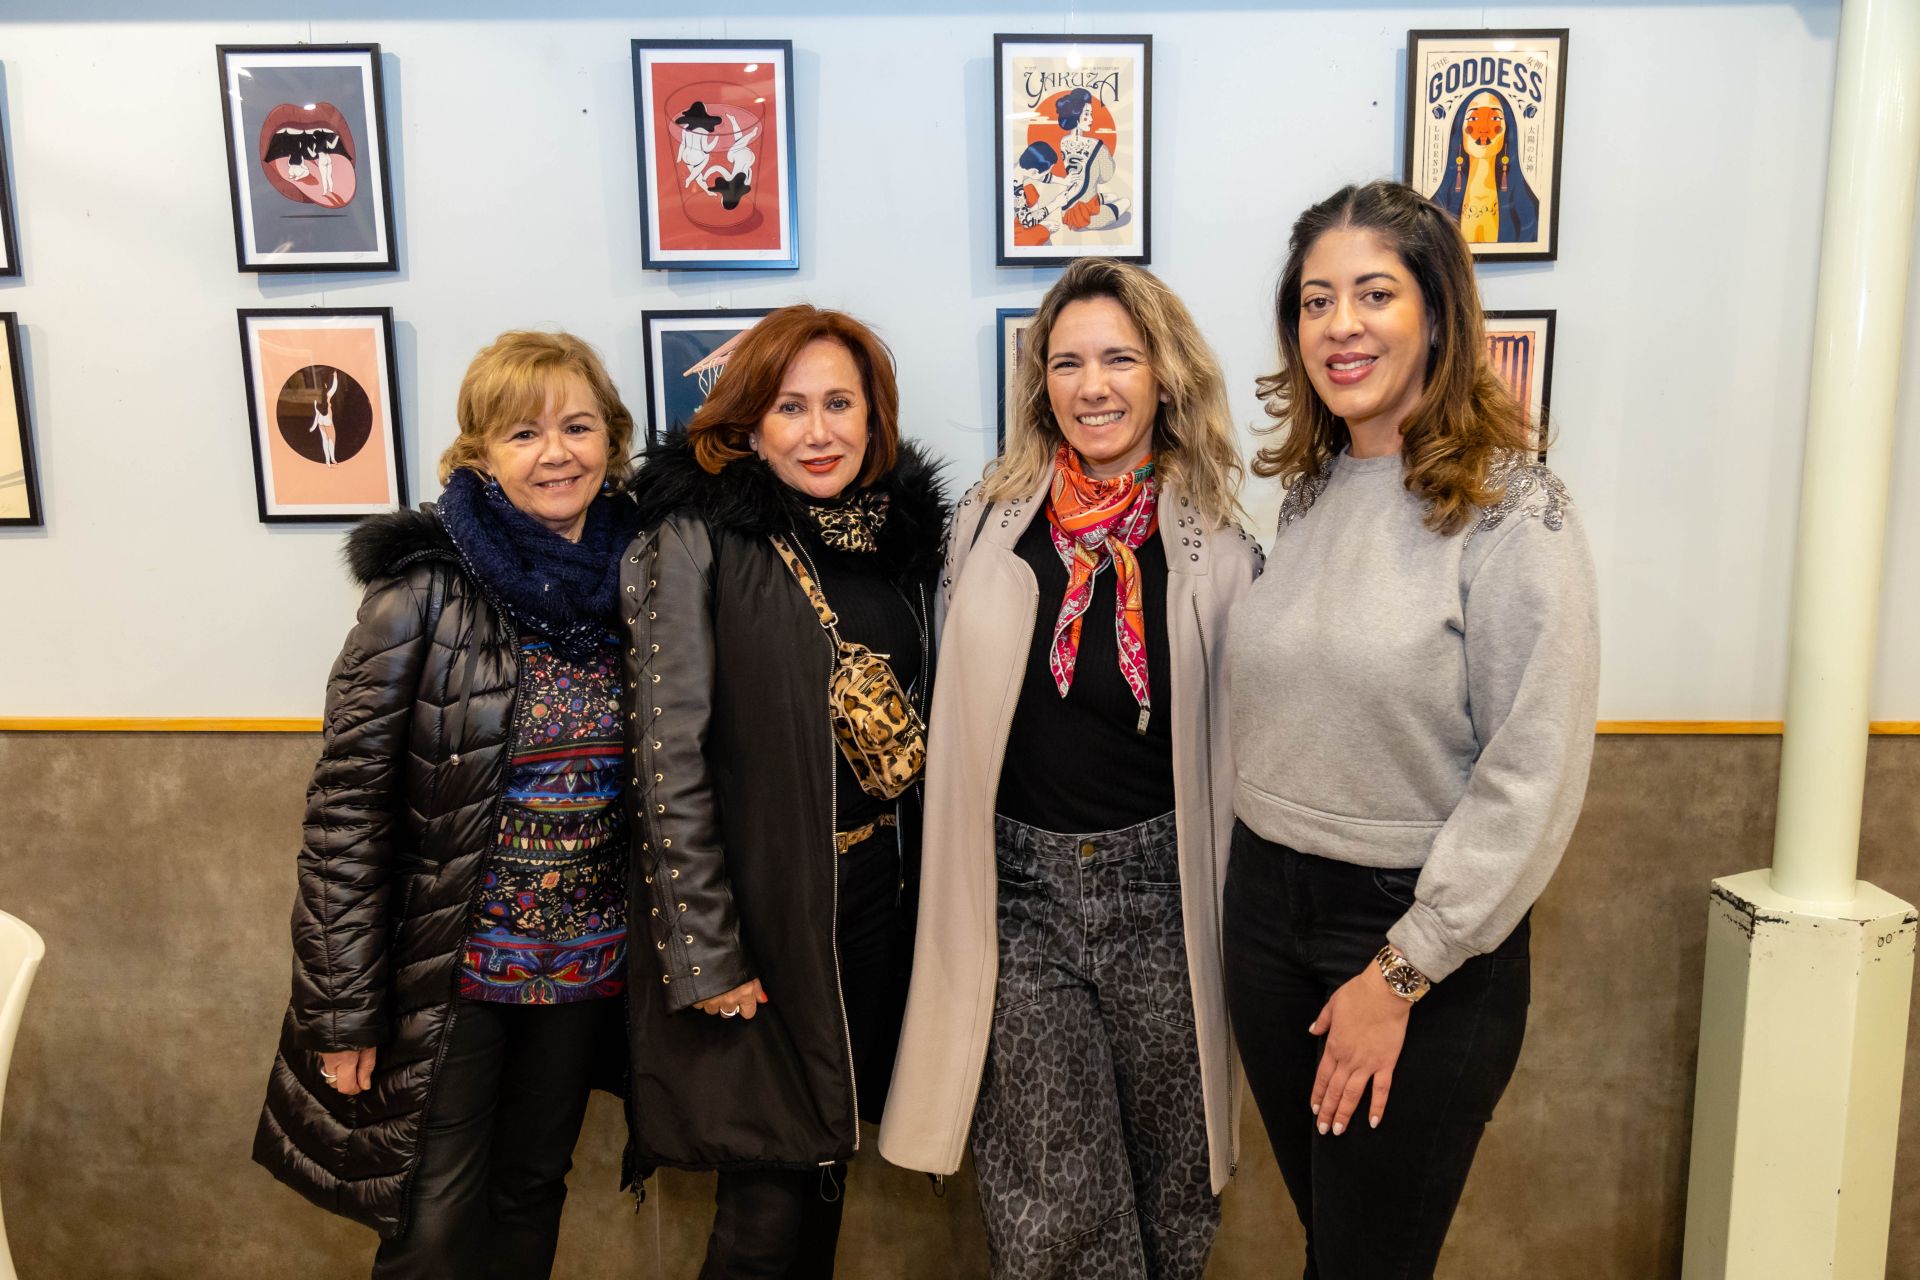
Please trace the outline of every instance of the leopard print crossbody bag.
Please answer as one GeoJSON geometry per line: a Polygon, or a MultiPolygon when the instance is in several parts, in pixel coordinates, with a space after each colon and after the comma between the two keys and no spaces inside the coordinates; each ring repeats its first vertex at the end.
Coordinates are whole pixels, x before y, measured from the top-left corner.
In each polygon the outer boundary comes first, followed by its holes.
{"type": "Polygon", "coordinates": [[[770,541],[801,587],[836,648],[836,659],[829,681],[829,716],[840,748],[864,793],[879,799],[896,799],[921,776],[926,760],[926,726],[885,657],[862,645],[843,641],[837,629],[837,618],[811,574],[782,536],[770,534],[770,541]]]}

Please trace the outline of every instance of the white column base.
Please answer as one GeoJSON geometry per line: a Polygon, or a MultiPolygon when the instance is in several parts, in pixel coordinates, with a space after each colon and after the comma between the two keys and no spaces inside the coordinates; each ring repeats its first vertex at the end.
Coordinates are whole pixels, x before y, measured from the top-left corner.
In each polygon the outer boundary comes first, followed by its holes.
{"type": "Polygon", "coordinates": [[[1898,1120],[1917,929],[1914,907],[1862,881],[1851,903],[1821,906],[1783,897],[1772,888],[1768,871],[1759,870],[1716,880],[1711,891],[1682,1276],[1686,1280],[1883,1280],[1886,1265],[1898,1120]]]}

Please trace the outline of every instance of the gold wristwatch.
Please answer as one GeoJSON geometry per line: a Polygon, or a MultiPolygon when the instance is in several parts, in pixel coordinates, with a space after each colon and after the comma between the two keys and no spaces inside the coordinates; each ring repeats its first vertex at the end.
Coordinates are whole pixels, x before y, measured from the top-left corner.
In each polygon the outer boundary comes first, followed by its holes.
{"type": "Polygon", "coordinates": [[[1430,980],[1389,943],[1376,954],[1375,962],[1390,989],[1410,1004],[1417,1002],[1429,992],[1431,985],[1430,980]]]}

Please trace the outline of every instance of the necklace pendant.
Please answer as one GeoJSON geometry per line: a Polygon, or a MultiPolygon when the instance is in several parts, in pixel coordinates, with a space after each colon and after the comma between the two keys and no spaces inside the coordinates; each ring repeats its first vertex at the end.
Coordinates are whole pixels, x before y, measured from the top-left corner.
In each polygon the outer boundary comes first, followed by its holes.
{"type": "Polygon", "coordinates": [[[1150,717],[1150,708],[1142,707],[1139,714],[1136,727],[1136,734],[1142,736],[1146,733],[1150,717]]]}

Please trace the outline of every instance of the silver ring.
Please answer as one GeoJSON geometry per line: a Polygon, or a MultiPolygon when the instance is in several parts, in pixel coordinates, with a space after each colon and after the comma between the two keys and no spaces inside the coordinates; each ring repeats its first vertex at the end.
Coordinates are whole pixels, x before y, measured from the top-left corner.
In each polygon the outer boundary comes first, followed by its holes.
{"type": "Polygon", "coordinates": [[[320,1073],[323,1079],[330,1084],[335,1084],[337,1081],[337,1075],[327,1073],[324,1069],[320,1073]]]}
{"type": "Polygon", "coordinates": [[[728,1008],[721,1011],[720,1016],[724,1018],[732,1018],[738,1016],[738,1009],[734,1008],[728,1008]]]}

